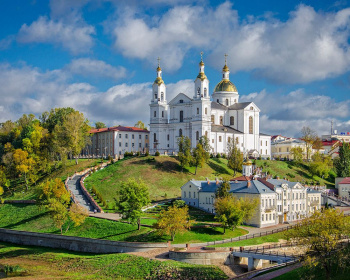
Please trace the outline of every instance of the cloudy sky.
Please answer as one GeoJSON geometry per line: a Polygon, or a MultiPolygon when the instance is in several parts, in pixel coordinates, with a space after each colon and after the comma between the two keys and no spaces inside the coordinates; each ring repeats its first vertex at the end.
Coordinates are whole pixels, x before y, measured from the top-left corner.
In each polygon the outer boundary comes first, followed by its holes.
{"type": "Polygon", "coordinates": [[[212,91],[221,78],[221,70],[224,64],[224,53],[228,54],[228,65],[231,71],[230,79],[237,86],[241,101],[254,101],[261,109],[261,132],[297,137],[302,126],[310,126],[320,134],[329,133],[332,119],[338,131],[350,131],[350,47],[350,3],[346,1],[306,0],[302,1],[258,0],[243,1],[175,0],[150,0],[146,1],[130,0],[10,0],[0,0],[0,123],[9,119],[15,120],[23,114],[34,113],[37,117],[43,112],[55,107],[72,107],[84,113],[91,122],[101,121],[109,125],[134,125],[139,119],[148,124],[151,87],[156,75],[157,57],[161,58],[164,80],[167,86],[167,98],[169,102],[179,91],[193,96],[193,82],[198,73],[200,51],[204,52],[205,69],[212,91]]]}

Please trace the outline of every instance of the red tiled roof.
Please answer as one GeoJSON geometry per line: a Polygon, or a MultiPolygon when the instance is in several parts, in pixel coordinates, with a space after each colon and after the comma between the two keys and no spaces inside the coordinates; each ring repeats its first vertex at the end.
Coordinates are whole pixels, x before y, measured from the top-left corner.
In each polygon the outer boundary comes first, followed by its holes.
{"type": "Polygon", "coordinates": [[[110,131],[129,131],[140,132],[144,132],[149,133],[149,131],[145,129],[141,129],[136,127],[117,126],[116,127],[104,128],[96,129],[92,129],[88,132],[92,134],[94,133],[98,133],[110,131]]]}
{"type": "Polygon", "coordinates": [[[258,177],[257,180],[262,183],[266,186],[273,191],[274,191],[274,185],[270,183],[266,180],[258,177]]]}
{"type": "Polygon", "coordinates": [[[252,180],[253,176],[240,176],[235,178],[234,178],[229,181],[248,181],[252,180]]]}
{"type": "Polygon", "coordinates": [[[340,184],[350,184],[350,177],[346,177],[340,182],[338,183],[340,184]]]}
{"type": "Polygon", "coordinates": [[[333,140],[329,141],[325,140],[326,141],[322,141],[322,145],[325,146],[332,146],[340,141],[338,140],[333,140]]]}

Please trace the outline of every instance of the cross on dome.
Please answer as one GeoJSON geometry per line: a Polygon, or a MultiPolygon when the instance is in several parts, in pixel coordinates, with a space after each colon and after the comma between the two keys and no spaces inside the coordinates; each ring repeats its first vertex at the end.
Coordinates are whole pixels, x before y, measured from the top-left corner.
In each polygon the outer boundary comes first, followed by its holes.
{"type": "Polygon", "coordinates": [[[161,58],[159,57],[156,59],[158,60],[158,64],[157,71],[161,71],[160,62],[161,58]]]}

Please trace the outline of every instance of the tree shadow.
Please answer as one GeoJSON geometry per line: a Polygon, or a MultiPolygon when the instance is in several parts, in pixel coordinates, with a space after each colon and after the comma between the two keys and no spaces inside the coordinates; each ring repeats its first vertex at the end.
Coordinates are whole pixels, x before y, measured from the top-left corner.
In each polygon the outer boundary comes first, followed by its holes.
{"type": "Polygon", "coordinates": [[[207,163],[209,167],[213,169],[217,174],[214,175],[224,174],[231,175],[228,171],[219,164],[215,162],[211,161],[210,161],[207,163]]]}
{"type": "Polygon", "coordinates": [[[6,226],[3,226],[3,228],[5,228],[10,229],[19,225],[21,225],[25,223],[27,223],[34,220],[39,219],[39,218],[47,215],[47,213],[43,213],[36,215],[26,219],[20,221],[6,226]]]}

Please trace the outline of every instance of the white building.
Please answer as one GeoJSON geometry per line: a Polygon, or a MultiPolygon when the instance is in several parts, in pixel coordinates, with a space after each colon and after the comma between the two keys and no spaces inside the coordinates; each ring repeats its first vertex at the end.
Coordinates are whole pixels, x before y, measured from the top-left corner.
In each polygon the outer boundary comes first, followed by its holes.
{"type": "Polygon", "coordinates": [[[91,133],[91,145],[88,146],[82,151],[83,155],[90,156],[104,157],[111,156],[115,158],[122,155],[126,152],[145,152],[149,150],[149,131],[142,129],[134,127],[117,126],[117,127],[104,128],[98,129],[93,129],[88,133],[91,133]]]}
{"type": "Polygon", "coordinates": [[[186,136],[191,139],[192,147],[195,147],[201,136],[205,136],[209,139],[212,149],[212,153],[227,153],[227,144],[231,141],[237,141],[238,145],[243,153],[247,155],[266,158],[271,156],[270,140],[270,136],[260,133],[259,122],[259,117],[260,109],[252,102],[239,103],[239,95],[235,86],[229,79],[229,69],[225,62],[222,72],[223,76],[222,80],[217,84],[212,95],[209,94],[209,81],[204,72],[204,61],[199,62],[199,73],[195,80],[195,91],[191,97],[184,93],[180,93],[168,103],[166,92],[166,87],[161,75],[162,71],[159,64],[157,70],[157,77],[153,85],[153,90],[150,108],[150,152],[154,153],[158,151],[163,154],[176,153],[178,148],[177,141],[178,137],[186,136]]]}
{"type": "MultiPolygon", "coordinates": [[[[230,183],[230,193],[234,196],[238,198],[242,197],[255,199],[259,199],[259,204],[255,213],[248,223],[253,226],[260,227],[264,227],[283,223],[296,221],[309,216],[316,211],[321,209],[321,192],[309,189],[296,182],[291,182],[286,180],[272,179],[262,179],[247,173],[247,180],[240,181],[233,179],[230,183]]],[[[181,199],[185,201],[187,205],[195,207],[211,213],[215,213],[214,205],[215,201],[215,192],[222,183],[219,181],[198,181],[192,180],[181,186],[181,199]]]]}

